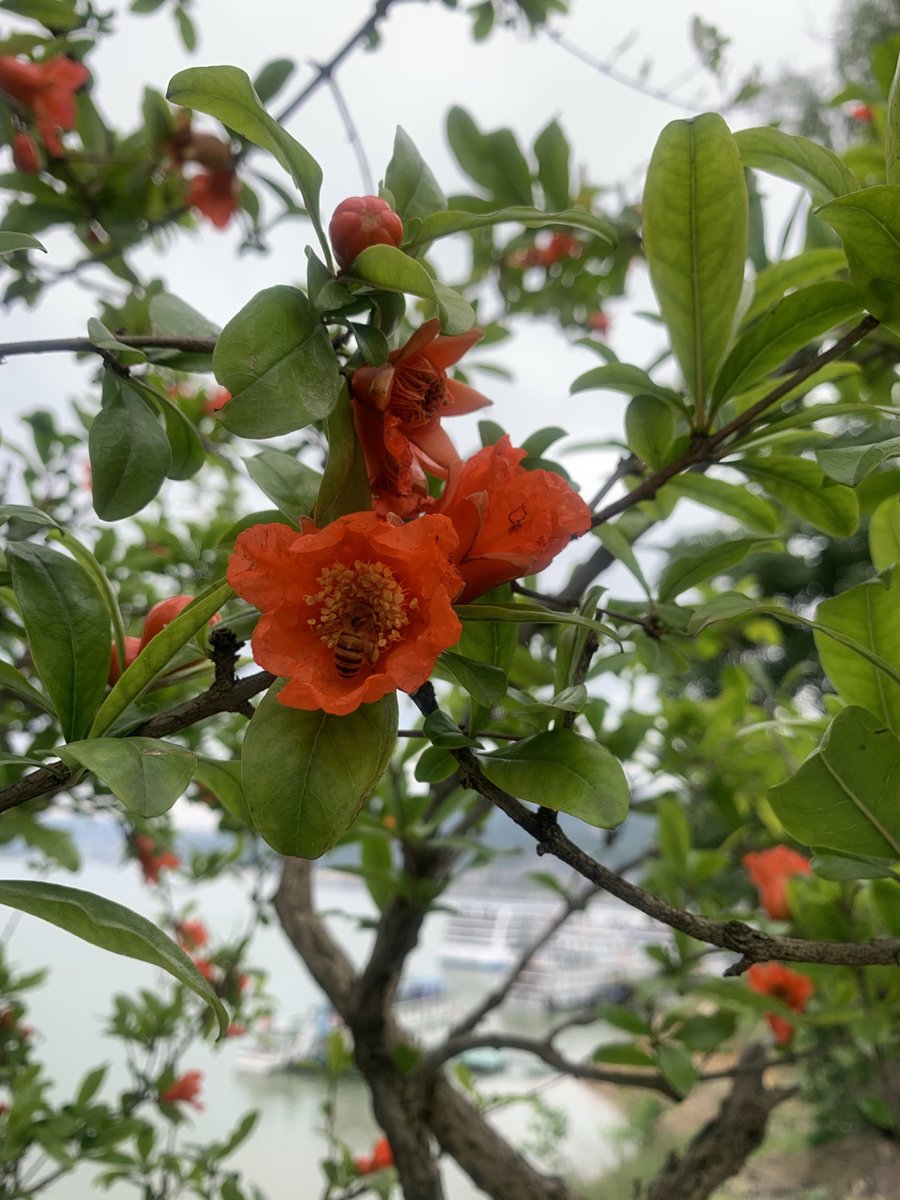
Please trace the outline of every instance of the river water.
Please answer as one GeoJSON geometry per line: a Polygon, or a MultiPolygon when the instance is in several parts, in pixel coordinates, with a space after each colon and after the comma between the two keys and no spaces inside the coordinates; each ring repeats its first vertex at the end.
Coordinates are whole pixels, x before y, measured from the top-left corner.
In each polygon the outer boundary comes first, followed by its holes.
{"type": "MultiPolygon", "coordinates": [[[[47,983],[26,995],[37,1051],[56,1083],[55,1097],[65,1098],[87,1072],[102,1061],[111,1065],[104,1093],[110,1097],[129,1080],[120,1043],[103,1035],[115,992],[158,986],[160,977],[152,966],[106,953],[38,919],[15,913],[0,930],[9,960],[18,970],[50,966],[47,983]]],[[[197,1042],[183,1061],[183,1068],[203,1071],[203,1112],[193,1112],[184,1140],[223,1139],[247,1109],[258,1109],[261,1117],[252,1136],[228,1161],[272,1200],[316,1200],[324,1190],[317,1164],[327,1153],[322,1106],[328,1094],[327,1082],[312,1075],[251,1075],[236,1068],[242,1039],[229,1039],[218,1049],[197,1042]]],[[[555,1171],[572,1170],[587,1178],[598,1174],[617,1157],[614,1133],[622,1122],[615,1108],[586,1083],[536,1074],[533,1062],[511,1059],[506,1069],[479,1084],[484,1095],[538,1090],[543,1101],[566,1115],[566,1130],[554,1159],[541,1164],[555,1171]]],[[[268,991],[279,1000],[279,1020],[290,1021],[321,999],[318,990],[276,923],[257,930],[248,963],[268,971],[268,991]]],[[[372,935],[358,923],[373,912],[367,892],[356,878],[331,871],[317,872],[316,901],[350,955],[360,959],[372,935]]],[[[160,914],[159,895],[139,882],[137,866],[91,863],[79,877],[65,872],[53,877],[59,882],[95,891],[155,918],[160,914]]],[[[438,912],[429,922],[410,964],[412,974],[443,975],[461,1012],[498,981],[494,974],[444,969],[438,962],[444,916],[438,912]]],[[[214,943],[238,937],[248,924],[247,879],[237,875],[203,886],[200,916],[212,931],[214,943]]],[[[338,1129],[355,1154],[367,1152],[378,1134],[369,1109],[367,1090],[360,1081],[351,1079],[340,1083],[337,1098],[338,1129]]],[[[42,1194],[57,1200],[88,1200],[99,1195],[134,1200],[134,1188],[123,1184],[101,1192],[92,1185],[95,1168],[85,1168],[42,1194]]],[[[531,1106],[521,1104],[498,1111],[495,1121],[522,1149],[534,1148],[537,1136],[531,1106]]],[[[471,1200],[482,1195],[451,1163],[446,1164],[447,1191],[452,1200],[471,1200]]],[[[500,1026],[534,1034],[547,1027],[544,1016],[521,1010],[502,1017],[500,1026]]],[[[563,1046],[574,1053],[606,1038],[604,1033],[575,1031],[563,1046]]],[[[30,878],[24,859],[0,857],[0,877],[30,878]]],[[[188,899],[188,891],[175,882],[172,897],[177,908],[188,899]]]]}

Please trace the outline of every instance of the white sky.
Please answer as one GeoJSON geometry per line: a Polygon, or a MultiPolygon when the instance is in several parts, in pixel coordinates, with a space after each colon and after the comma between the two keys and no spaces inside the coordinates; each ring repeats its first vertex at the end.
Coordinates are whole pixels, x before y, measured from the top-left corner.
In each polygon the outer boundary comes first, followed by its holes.
{"type": "MultiPolygon", "coordinates": [[[[382,27],[382,44],[375,53],[354,51],[337,76],[377,179],[384,173],[397,123],[405,126],[447,192],[466,187],[445,142],[444,118],[451,104],[463,104],[483,129],[511,126],[527,145],[552,116],[560,121],[588,178],[611,185],[628,180],[632,198],[639,196],[641,175],[661,128],[670,120],[690,113],[628,89],[580,62],[545,37],[531,39],[499,28],[486,43],[472,43],[469,18],[434,2],[397,4],[382,27]]],[[[273,109],[312,77],[311,63],[327,60],[371,10],[371,0],[254,0],[195,0],[192,7],[202,39],[195,55],[185,53],[168,16],[118,18],[120,33],[91,58],[96,101],[113,122],[128,129],[139,120],[141,93],[146,82],[164,91],[170,76],[186,65],[235,64],[253,74],[275,57],[293,57],[301,68],[273,109]]],[[[785,65],[811,72],[828,68],[832,55],[828,39],[839,0],[757,0],[753,5],[707,0],[632,0],[627,6],[594,0],[573,0],[571,17],[554,22],[561,35],[601,60],[632,34],[635,43],[615,65],[632,77],[650,63],[649,82],[662,89],[697,63],[690,42],[690,19],[699,14],[733,39],[727,54],[732,84],[760,63],[769,78],[785,65]]],[[[553,329],[528,321],[504,347],[504,356],[517,375],[511,385],[483,375],[474,382],[495,399],[493,414],[520,441],[540,425],[562,424],[577,438],[616,436],[625,402],[606,392],[567,397],[571,380],[600,361],[589,350],[571,346],[553,329]]],[[[271,256],[234,255],[241,236],[235,228],[220,233],[205,223],[197,234],[178,232],[162,253],[143,251],[133,257],[140,270],[161,275],[174,293],[222,324],[260,288],[303,278],[307,226],[295,222],[275,231],[271,256]]],[[[326,219],[340,199],[366,191],[329,89],[324,88],[288,123],[292,133],[318,158],[324,170],[323,209],[326,219]]],[[[9,416],[41,406],[61,409],[78,391],[86,374],[66,355],[9,359],[0,372],[4,432],[15,433],[9,416]]],[[[3,316],[1,339],[81,335],[95,310],[95,288],[103,274],[56,287],[37,311],[18,308],[3,316]]],[[[623,360],[646,364],[660,347],[658,330],[626,314],[621,303],[608,306],[614,323],[610,343],[623,360]]],[[[703,107],[716,108],[718,98],[708,75],[697,73],[675,90],[703,107]]],[[[588,495],[596,488],[600,460],[581,455],[568,462],[588,495]]],[[[452,426],[463,454],[476,447],[477,434],[461,420],[452,426]]],[[[652,307],[652,297],[637,273],[635,307],[652,307]]],[[[68,250],[62,234],[46,238],[51,260],[68,250]]]]}

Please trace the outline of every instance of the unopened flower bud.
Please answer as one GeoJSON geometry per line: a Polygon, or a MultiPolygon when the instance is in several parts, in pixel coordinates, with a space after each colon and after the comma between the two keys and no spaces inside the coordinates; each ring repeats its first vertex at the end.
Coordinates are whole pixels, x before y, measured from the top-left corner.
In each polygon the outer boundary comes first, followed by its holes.
{"type": "Polygon", "coordinates": [[[20,131],[14,135],[12,146],[14,163],[17,169],[24,174],[37,174],[41,168],[41,157],[38,145],[33,137],[28,132],[20,131]]]}
{"type": "Polygon", "coordinates": [[[342,268],[346,268],[363,250],[371,246],[384,244],[398,247],[403,237],[403,225],[401,219],[384,200],[374,196],[350,197],[337,206],[329,226],[329,234],[337,262],[342,268]]]}

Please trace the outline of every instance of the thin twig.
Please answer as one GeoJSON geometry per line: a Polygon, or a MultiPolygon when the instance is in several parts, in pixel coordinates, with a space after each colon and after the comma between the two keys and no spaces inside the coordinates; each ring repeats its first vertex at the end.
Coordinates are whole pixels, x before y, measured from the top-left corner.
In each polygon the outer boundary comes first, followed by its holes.
{"type": "MultiPolygon", "coordinates": [[[[107,359],[115,352],[106,347],[99,346],[88,337],[71,337],[73,338],[41,339],[0,343],[0,363],[4,358],[23,355],[61,352],[80,353],[95,353],[107,359]]],[[[214,351],[217,338],[190,338],[156,335],[116,335],[116,340],[125,346],[138,349],[170,349],[187,353],[208,354],[214,351]]]]}
{"type": "Polygon", "coordinates": [[[348,140],[352,147],[358,163],[365,193],[369,195],[374,193],[375,187],[370,165],[356,125],[342,92],[334,76],[330,74],[327,79],[334,101],[347,133],[348,140]]]}

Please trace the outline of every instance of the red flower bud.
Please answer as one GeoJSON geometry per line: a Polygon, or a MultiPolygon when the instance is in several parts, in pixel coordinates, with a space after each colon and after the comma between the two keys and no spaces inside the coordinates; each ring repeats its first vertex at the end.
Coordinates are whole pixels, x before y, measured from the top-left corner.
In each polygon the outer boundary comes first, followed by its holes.
{"type": "Polygon", "coordinates": [[[108,682],[111,686],[116,683],[121,675],[123,669],[129,667],[136,658],[142,647],[141,639],[127,635],[124,639],[125,647],[125,661],[124,668],[120,668],[116,644],[112,643],[108,682]]]}
{"type": "Polygon", "coordinates": [[[38,146],[34,138],[28,132],[20,131],[15,134],[12,145],[14,164],[19,171],[25,174],[37,174],[41,168],[41,158],[38,146]]]}
{"type": "Polygon", "coordinates": [[[338,264],[344,269],[365,249],[371,246],[383,244],[398,247],[403,237],[403,227],[401,219],[384,200],[374,196],[350,197],[337,206],[329,226],[329,235],[338,264]]]}

